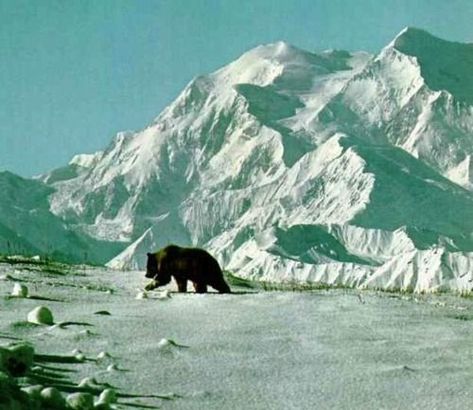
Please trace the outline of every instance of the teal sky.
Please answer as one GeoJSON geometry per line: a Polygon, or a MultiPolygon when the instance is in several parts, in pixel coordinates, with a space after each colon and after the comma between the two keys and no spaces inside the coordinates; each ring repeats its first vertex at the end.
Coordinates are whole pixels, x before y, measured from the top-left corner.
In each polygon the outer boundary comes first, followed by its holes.
{"type": "Polygon", "coordinates": [[[259,44],[282,40],[308,50],[332,48],[378,52],[405,26],[417,26],[448,40],[473,42],[473,0],[295,0],[291,1],[269,0],[0,0],[0,170],[6,169],[24,176],[31,176],[65,164],[74,154],[92,152],[105,148],[117,130],[143,128],[164,108],[195,75],[210,72],[236,58],[245,51],[259,44]]]}

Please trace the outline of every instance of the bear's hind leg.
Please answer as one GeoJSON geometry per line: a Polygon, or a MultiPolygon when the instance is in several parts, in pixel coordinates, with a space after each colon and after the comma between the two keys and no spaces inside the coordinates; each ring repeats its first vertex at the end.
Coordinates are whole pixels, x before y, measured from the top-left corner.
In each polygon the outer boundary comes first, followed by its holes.
{"type": "Polygon", "coordinates": [[[231,289],[230,288],[223,278],[212,284],[210,285],[220,293],[231,293],[231,289]]]}
{"type": "Polygon", "coordinates": [[[194,288],[196,293],[207,293],[207,285],[202,283],[197,282],[193,282],[194,288]]]}
{"type": "Polygon", "coordinates": [[[178,288],[178,292],[182,293],[186,293],[187,291],[187,279],[181,279],[177,280],[176,278],[176,280],[178,288]]]}

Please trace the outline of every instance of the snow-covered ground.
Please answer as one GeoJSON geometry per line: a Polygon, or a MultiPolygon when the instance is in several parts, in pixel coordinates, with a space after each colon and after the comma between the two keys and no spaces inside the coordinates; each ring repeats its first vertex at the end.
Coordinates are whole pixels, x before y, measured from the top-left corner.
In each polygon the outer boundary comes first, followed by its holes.
{"type": "Polygon", "coordinates": [[[473,375],[473,300],[451,295],[408,295],[339,289],[302,292],[267,291],[253,288],[234,287],[236,293],[228,295],[210,294],[205,295],[150,292],[146,299],[135,299],[146,282],[143,273],[78,267],[0,264],[0,344],[5,345],[18,338],[32,343],[36,353],[34,366],[27,377],[19,380],[23,384],[60,385],[64,397],[81,383],[92,386],[96,396],[109,385],[117,389],[119,408],[215,409],[465,409],[471,406],[471,379],[473,375]],[[54,325],[33,325],[26,322],[28,313],[41,304],[52,310],[54,325]],[[27,286],[30,297],[10,297],[15,281],[27,286]]]}

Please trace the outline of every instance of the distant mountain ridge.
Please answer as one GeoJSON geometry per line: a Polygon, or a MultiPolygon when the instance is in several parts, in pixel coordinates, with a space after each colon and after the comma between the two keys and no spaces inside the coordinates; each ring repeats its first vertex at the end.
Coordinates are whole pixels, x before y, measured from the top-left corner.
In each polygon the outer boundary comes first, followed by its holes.
{"type": "Polygon", "coordinates": [[[120,250],[120,245],[101,242],[76,232],[73,228],[51,212],[48,198],[55,190],[39,181],[22,178],[7,171],[0,173],[0,190],[2,194],[0,201],[0,249],[10,254],[42,254],[53,258],[75,262],[85,261],[99,264],[105,258],[120,250]]]}
{"type": "Polygon", "coordinates": [[[473,274],[469,269],[473,255],[473,176],[470,171],[473,147],[473,45],[447,42],[416,28],[406,28],[375,57],[363,52],[330,51],[314,54],[281,42],[257,47],[216,72],[196,77],[148,127],[138,132],[119,133],[103,152],[75,157],[69,165],[38,178],[54,191],[48,194],[51,213],[79,238],[92,238],[99,254],[102,246],[122,250],[107,263],[115,268],[143,268],[146,252],[172,242],[209,248],[225,267],[241,276],[259,280],[313,282],[359,286],[421,290],[444,289],[471,290],[473,274]]]}

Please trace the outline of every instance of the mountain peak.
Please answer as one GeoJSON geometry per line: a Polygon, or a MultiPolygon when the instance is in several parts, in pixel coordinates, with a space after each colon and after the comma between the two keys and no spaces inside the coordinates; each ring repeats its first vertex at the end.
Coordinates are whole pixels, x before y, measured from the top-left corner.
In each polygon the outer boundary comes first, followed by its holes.
{"type": "Polygon", "coordinates": [[[453,44],[453,43],[435,36],[423,29],[408,26],[403,29],[395,38],[393,42],[394,48],[402,52],[407,49],[419,49],[444,47],[449,44],[453,44]]]}
{"type": "Polygon", "coordinates": [[[422,76],[427,86],[434,91],[446,91],[459,101],[465,102],[473,106],[473,78],[471,74],[473,71],[473,44],[454,42],[441,39],[422,29],[411,27],[405,27],[395,38],[388,47],[392,47],[399,52],[408,56],[415,57],[420,67],[422,76]]]}
{"type": "Polygon", "coordinates": [[[284,41],[280,40],[272,43],[263,44],[251,49],[245,53],[241,57],[250,55],[254,57],[261,58],[267,58],[279,60],[284,60],[288,58],[292,58],[297,55],[309,53],[307,51],[299,49],[296,47],[284,41]]]}
{"type": "Polygon", "coordinates": [[[241,56],[237,61],[250,59],[264,59],[282,65],[291,65],[324,66],[327,68],[340,69],[340,66],[345,66],[346,62],[353,56],[350,52],[343,50],[337,50],[331,49],[316,53],[301,49],[284,41],[277,41],[277,42],[260,45],[250,50],[241,56]]]}
{"type": "Polygon", "coordinates": [[[284,41],[278,41],[274,43],[260,45],[246,52],[234,61],[208,76],[219,85],[220,90],[228,85],[250,84],[262,87],[273,85],[277,82],[279,86],[290,88],[302,83],[304,87],[309,88],[315,77],[338,71],[350,70],[359,63],[365,61],[366,57],[359,55],[353,55],[347,51],[341,50],[334,50],[316,53],[298,48],[284,41]]]}

